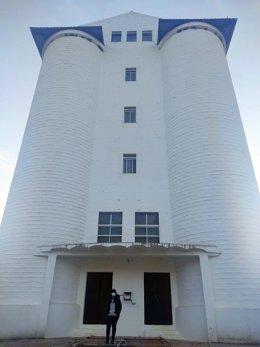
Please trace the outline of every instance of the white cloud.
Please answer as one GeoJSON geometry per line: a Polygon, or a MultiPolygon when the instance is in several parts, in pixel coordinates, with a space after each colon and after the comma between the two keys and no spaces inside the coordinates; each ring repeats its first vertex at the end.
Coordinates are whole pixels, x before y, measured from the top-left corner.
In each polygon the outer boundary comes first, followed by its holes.
{"type": "Polygon", "coordinates": [[[10,155],[8,151],[0,151],[0,161],[5,161],[3,162],[10,161],[10,155]]]}

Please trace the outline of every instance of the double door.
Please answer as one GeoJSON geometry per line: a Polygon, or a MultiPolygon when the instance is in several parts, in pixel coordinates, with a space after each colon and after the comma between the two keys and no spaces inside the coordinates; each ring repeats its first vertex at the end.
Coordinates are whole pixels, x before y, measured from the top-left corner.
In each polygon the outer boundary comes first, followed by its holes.
{"type": "MultiPolygon", "coordinates": [[[[144,289],[144,325],[172,325],[172,311],[171,292],[170,273],[158,273],[146,272],[144,275],[143,291],[144,289]]],[[[87,275],[86,291],[83,324],[106,324],[106,305],[112,290],[113,272],[89,272],[87,275]]]]}

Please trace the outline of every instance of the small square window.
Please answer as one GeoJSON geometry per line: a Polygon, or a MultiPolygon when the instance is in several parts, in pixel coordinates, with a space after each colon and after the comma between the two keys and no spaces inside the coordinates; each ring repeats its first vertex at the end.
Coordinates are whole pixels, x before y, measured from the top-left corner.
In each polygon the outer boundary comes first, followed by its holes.
{"type": "Polygon", "coordinates": [[[121,42],[121,31],[113,31],[111,35],[111,42],[121,42]]]}
{"type": "Polygon", "coordinates": [[[137,32],[135,31],[127,31],[127,42],[136,42],[137,40],[137,32]]]}
{"type": "Polygon", "coordinates": [[[124,110],[124,122],[127,123],[135,123],[136,121],[136,107],[125,107],[124,110]]]}
{"type": "Polygon", "coordinates": [[[136,68],[126,68],[125,71],[125,81],[136,81],[136,68]]]}
{"type": "Polygon", "coordinates": [[[124,154],[123,157],[123,173],[136,173],[136,154],[124,154]]]}
{"type": "Polygon", "coordinates": [[[142,41],[152,41],[152,31],[150,30],[146,30],[148,31],[142,31],[142,41]]]}

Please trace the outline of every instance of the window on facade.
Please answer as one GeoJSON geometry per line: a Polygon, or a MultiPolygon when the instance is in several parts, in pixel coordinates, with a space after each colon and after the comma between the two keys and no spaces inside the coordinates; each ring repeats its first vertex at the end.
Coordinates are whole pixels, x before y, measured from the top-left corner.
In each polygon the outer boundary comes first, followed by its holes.
{"type": "Polygon", "coordinates": [[[136,154],[124,154],[123,157],[123,173],[136,173],[136,154]]]}
{"type": "Polygon", "coordinates": [[[121,42],[121,31],[113,31],[111,35],[111,42],[121,42]]]}
{"type": "Polygon", "coordinates": [[[136,212],[135,215],[135,242],[148,243],[159,243],[159,214],[156,212],[136,212]]]}
{"type": "Polygon", "coordinates": [[[136,121],[136,107],[125,107],[124,110],[124,122],[127,123],[135,123],[136,121]]]}
{"type": "Polygon", "coordinates": [[[148,31],[142,31],[142,41],[152,41],[152,31],[150,30],[146,30],[148,31]]]}
{"type": "Polygon", "coordinates": [[[137,41],[137,32],[135,31],[127,31],[127,41],[129,42],[133,42],[137,41]]]}
{"type": "Polygon", "coordinates": [[[114,243],[121,242],[122,240],[122,212],[100,212],[99,214],[98,227],[98,235],[97,242],[100,243],[114,243]]]}
{"type": "Polygon", "coordinates": [[[126,68],[125,71],[125,81],[136,81],[136,68],[126,68]]]}

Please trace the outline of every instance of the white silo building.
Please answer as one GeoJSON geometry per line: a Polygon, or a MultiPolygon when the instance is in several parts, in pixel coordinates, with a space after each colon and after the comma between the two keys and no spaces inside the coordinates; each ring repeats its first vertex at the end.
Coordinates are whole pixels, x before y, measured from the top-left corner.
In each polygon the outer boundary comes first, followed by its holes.
{"type": "Polygon", "coordinates": [[[0,337],[43,337],[104,335],[104,305],[112,286],[122,295],[123,309],[118,325],[118,335],[209,341],[260,341],[260,266],[259,195],[227,63],[226,55],[235,25],[236,19],[162,19],[132,12],[78,27],[32,28],[32,33],[42,59],[42,65],[0,232],[0,337]]]}

